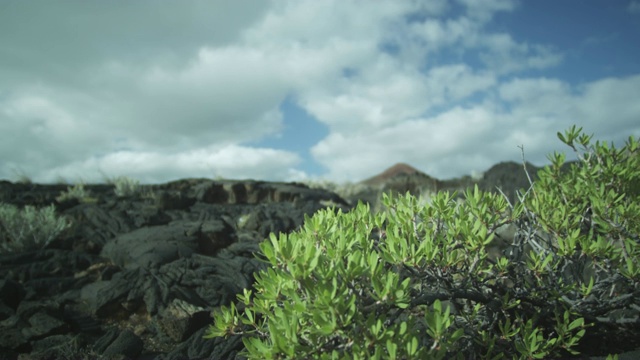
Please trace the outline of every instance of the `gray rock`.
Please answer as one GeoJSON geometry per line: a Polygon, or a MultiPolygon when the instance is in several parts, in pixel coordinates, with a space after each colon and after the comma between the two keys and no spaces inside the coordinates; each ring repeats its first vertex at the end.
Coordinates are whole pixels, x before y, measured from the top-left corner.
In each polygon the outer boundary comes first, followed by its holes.
{"type": "Polygon", "coordinates": [[[20,302],[21,302],[25,295],[25,291],[22,285],[15,281],[2,279],[4,280],[0,280],[0,302],[5,305],[15,310],[20,302]]]}
{"type": "Polygon", "coordinates": [[[54,203],[62,215],[69,218],[73,225],[51,243],[49,249],[0,256],[0,353],[28,354],[38,358],[59,358],[61,354],[72,352],[92,358],[79,348],[59,348],[58,343],[80,336],[94,354],[111,354],[115,357],[151,357],[159,353],[171,354],[171,358],[231,358],[243,347],[239,338],[202,340],[202,333],[211,322],[210,313],[212,308],[235,301],[237,293],[252,285],[254,273],[266,265],[255,258],[259,243],[271,232],[289,232],[301,225],[305,215],[311,215],[329,201],[348,210],[345,202],[333,193],[296,184],[272,183],[257,181],[214,181],[206,179],[186,179],[165,184],[144,186],[140,193],[118,198],[110,185],[85,185],[94,200],[86,204],[79,200],[58,202],[54,199],[68,187],[0,182],[0,200],[21,205],[47,206],[54,203]]]}
{"type": "Polygon", "coordinates": [[[4,320],[14,315],[15,315],[15,309],[12,308],[6,305],[2,302],[0,300],[0,321],[4,320]]]}
{"type": "Polygon", "coordinates": [[[29,317],[28,321],[29,327],[23,329],[22,333],[27,339],[41,338],[47,336],[66,332],[67,325],[63,320],[44,311],[41,311],[29,317]]]}
{"type": "Polygon", "coordinates": [[[210,315],[210,311],[203,307],[193,305],[185,301],[178,299],[174,299],[167,307],[160,311],[157,321],[164,334],[176,342],[182,342],[191,336],[194,332],[211,324],[212,320],[210,315]]]}
{"type": "Polygon", "coordinates": [[[97,341],[94,347],[95,351],[103,356],[110,358],[118,356],[129,358],[136,358],[143,351],[143,343],[141,339],[131,331],[127,330],[120,331],[120,330],[114,328],[97,341]]]}
{"type": "Polygon", "coordinates": [[[116,237],[107,242],[101,252],[101,256],[121,267],[129,269],[144,268],[154,268],[170,262],[182,257],[188,257],[198,249],[197,237],[195,235],[196,228],[199,224],[188,222],[181,222],[168,225],[141,228],[116,237]]]}
{"type": "Polygon", "coordinates": [[[26,326],[16,314],[0,322],[0,339],[0,353],[10,349],[15,350],[27,347],[28,341],[27,337],[20,331],[26,326]]]}
{"type": "Polygon", "coordinates": [[[485,172],[479,183],[480,190],[495,192],[498,187],[504,192],[513,204],[516,200],[516,191],[529,189],[530,184],[527,172],[534,182],[537,178],[537,173],[540,168],[526,162],[526,173],[525,167],[522,163],[510,162],[503,162],[493,166],[485,172]]]}

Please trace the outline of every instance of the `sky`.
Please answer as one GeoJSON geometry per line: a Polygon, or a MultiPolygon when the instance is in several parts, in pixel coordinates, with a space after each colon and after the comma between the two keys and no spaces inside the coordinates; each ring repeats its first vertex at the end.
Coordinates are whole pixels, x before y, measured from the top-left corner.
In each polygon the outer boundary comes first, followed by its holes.
{"type": "Polygon", "coordinates": [[[233,0],[41,1],[1,0],[0,9],[0,179],[15,181],[24,176],[38,183],[75,182],[101,182],[123,175],[149,184],[198,177],[279,181],[328,180],[336,182],[355,182],[371,177],[396,163],[404,162],[440,180],[481,173],[499,162],[525,159],[540,167],[548,163],[546,156],[554,151],[572,153],[555,135],[575,124],[596,138],[622,146],[629,136],[640,137],[640,0],[233,0]]]}

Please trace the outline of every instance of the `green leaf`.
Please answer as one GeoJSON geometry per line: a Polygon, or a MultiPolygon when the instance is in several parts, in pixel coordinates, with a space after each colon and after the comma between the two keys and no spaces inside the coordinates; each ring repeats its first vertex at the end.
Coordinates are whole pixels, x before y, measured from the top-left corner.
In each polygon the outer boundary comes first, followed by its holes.
{"type": "Polygon", "coordinates": [[[412,336],[406,344],[406,351],[409,356],[413,356],[417,353],[418,349],[418,341],[416,337],[414,336],[412,336]]]}
{"type": "Polygon", "coordinates": [[[253,312],[249,309],[245,309],[245,314],[248,320],[249,320],[249,324],[253,324],[254,323],[254,319],[253,312]]]}
{"type": "Polygon", "coordinates": [[[557,136],[560,140],[561,141],[564,143],[568,143],[566,138],[565,137],[561,132],[557,132],[557,136]]]}
{"type": "Polygon", "coordinates": [[[578,318],[570,323],[567,329],[570,331],[573,330],[578,327],[582,327],[584,324],[584,319],[582,318],[578,318]]]}
{"type": "Polygon", "coordinates": [[[265,359],[273,357],[271,356],[267,356],[271,354],[271,347],[266,344],[258,338],[250,337],[252,338],[243,337],[242,341],[244,345],[250,354],[263,354],[265,357],[265,359]]]}
{"type": "Polygon", "coordinates": [[[397,350],[398,346],[389,339],[386,342],[386,347],[389,357],[389,359],[396,359],[397,355],[397,350]]]}

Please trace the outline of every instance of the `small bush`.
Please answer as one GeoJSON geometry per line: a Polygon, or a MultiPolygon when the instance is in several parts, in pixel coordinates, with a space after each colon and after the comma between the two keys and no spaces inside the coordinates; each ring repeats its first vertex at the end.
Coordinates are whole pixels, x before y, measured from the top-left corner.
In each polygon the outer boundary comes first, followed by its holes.
{"type": "Polygon", "coordinates": [[[65,218],[57,217],[54,205],[39,209],[32,206],[27,206],[22,209],[18,209],[15,205],[0,203],[0,252],[6,253],[44,248],[64,230],[71,225],[65,218]]]}
{"type": "Polygon", "coordinates": [[[140,190],[140,184],[138,180],[132,179],[127,177],[121,176],[110,181],[114,186],[114,192],[116,196],[120,197],[124,197],[131,196],[137,194],[140,190]]]}
{"type": "Polygon", "coordinates": [[[90,195],[90,191],[86,190],[83,183],[78,183],[72,187],[68,187],[66,192],[61,192],[59,196],[55,198],[59,203],[70,200],[75,199],[81,202],[89,202],[93,200],[90,195]]]}
{"type": "Polygon", "coordinates": [[[216,310],[207,337],[242,335],[248,358],[390,359],[509,358],[535,359],[574,354],[583,337],[599,325],[633,323],[640,304],[640,239],[640,211],[637,193],[627,191],[640,177],[637,142],[632,136],[621,151],[602,143],[590,144],[590,138],[574,127],[558,137],[578,153],[580,162],[563,172],[564,154],[551,155],[552,165],[538,172],[539,180],[520,195],[517,204],[510,204],[504,196],[479,191],[477,187],[466,191],[464,202],[455,202],[455,194],[438,193],[422,204],[412,195],[395,198],[384,195],[382,211],[374,214],[362,203],[348,213],[326,209],[307,219],[300,230],[290,234],[272,235],[260,245],[261,255],[271,266],[257,274],[253,290],[245,289],[238,302],[216,310]],[[496,258],[488,256],[487,249],[505,225],[517,228],[508,248],[496,258]]]}

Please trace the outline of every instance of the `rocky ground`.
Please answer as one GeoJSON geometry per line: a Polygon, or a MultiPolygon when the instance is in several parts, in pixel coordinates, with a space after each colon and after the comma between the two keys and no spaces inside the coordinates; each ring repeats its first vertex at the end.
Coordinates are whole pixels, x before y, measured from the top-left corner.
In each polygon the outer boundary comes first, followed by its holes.
{"type": "MultiPolygon", "coordinates": [[[[233,359],[243,346],[239,338],[203,340],[206,328],[212,323],[211,311],[234,300],[237,293],[252,285],[253,273],[265,266],[256,257],[259,243],[271,233],[290,232],[302,225],[305,215],[311,215],[321,208],[333,205],[347,212],[358,200],[375,202],[380,192],[389,190],[418,193],[441,190],[458,190],[476,183],[483,189],[492,190],[498,185],[512,198],[516,189],[529,186],[521,164],[505,163],[494,166],[480,179],[463,178],[446,181],[434,179],[404,164],[400,164],[364,182],[360,192],[354,193],[344,199],[330,191],[310,188],[302,184],[249,181],[216,181],[205,179],[187,179],[159,185],[145,185],[133,196],[115,196],[113,185],[87,185],[86,189],[92,196],[82,199],[60,200],[59,194],[67,190],[67,185],[40,185],[0,181],[0,203],[41,207],[54,204],[59,214],[71,220],[73,225],[44,249],[0,254],[0,359],[233,359]]],[[[0,238],[8,239],[0,227],[0,238]]]]}
{"type": "Polygon", "coordinates": [[[55,203],[61,215],[71,219],[74,225],[44,250],[0,254],[0,359],[13,359],[30,353],[30,359],[97,358],[218,359],[233,358],[242,345],[239,338],[205,340],[201,337],[212,320],[210,314],[215,307],[230,303],[241,290],[251,285],[254,272],[264,266],[255,256],[259,243],[272,232],[290,232],[302,224],[305,217],[332,203],[347,211],[348,205],[334,193],[293,184],[246,181],[218,181],[194,179],[147,187],[140,194],[128,197],[116,197],[112,186],[104,185],[85,186],[91,194],[91,199],[58,202],[56,198],[68,187],[57,185],[17,184],[0,181],[0,202],[40,207],[55,203]]]}

